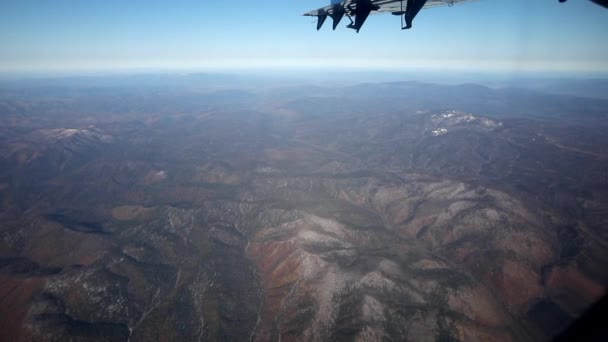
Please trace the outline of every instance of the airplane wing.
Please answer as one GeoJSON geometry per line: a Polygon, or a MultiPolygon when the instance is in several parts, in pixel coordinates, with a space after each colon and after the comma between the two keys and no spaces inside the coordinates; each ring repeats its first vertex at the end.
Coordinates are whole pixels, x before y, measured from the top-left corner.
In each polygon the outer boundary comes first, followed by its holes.
{"type": "Polygon", "coordinates": [[[407,23],[406,29],[411,27],[411,22],[420,9],[442,6],[451,6],[455,4],[471,0],[373,0],[345,0],[340,3],[334,4],[302,14],[305,16],[314,16],[318,18],[317,31],[321,28],[327,17],[333,18],[333,29],[335,29],[344,15],[350,18],[355,16],[355,23],[351,20],[351,24],[347,26],[354,29],[358,32],[368,15],[372,13],[391,13],[395,15],[403,15],[407,23]],[[408,5],[412,8],[408,10],[408,5]]]}
{"type": "MultiPolygon", "coordinates": [[[[370,2],[381,7],[376,11],[380,13],[385,12],[394,12],[405,11],[406,8],[407,0],[402,1],[400,0],[376,0],[370,2]]],[[[473,0],[428,0],[424,6],[423,9],[442,6],[450,6],[457,3],[475,1],[473,0]]],[[[335,5],[328,5],[328,6],[307,12],[302,15],[307,16],[316,16],[324,14],[332,14],[335,5]]],[[[348,6],[352,6],[353,10],[357,5],[357,0],[346,0],[339,4],[337,4],[344,8],[348,8],[348,6]]],[[[349,14],[354,16],[354,12],[349,14]]]]}

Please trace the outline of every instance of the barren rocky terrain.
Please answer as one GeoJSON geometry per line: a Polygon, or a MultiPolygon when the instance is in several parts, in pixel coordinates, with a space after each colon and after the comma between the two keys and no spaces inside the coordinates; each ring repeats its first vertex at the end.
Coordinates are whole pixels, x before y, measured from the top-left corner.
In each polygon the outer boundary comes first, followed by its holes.
{"type": "Polygon", "coordinates": [[[447,86],[408,82],[330,88],[290,87],[257,90],[153,87],[96,87],[23,84],[0,89],[0,341],[201,341],[205,340],[252,341],[534,341],[551,339],[604,294],[608,283],[608,229],[608,101],[514,89],[497,90],[475,85],[447,86]]]}

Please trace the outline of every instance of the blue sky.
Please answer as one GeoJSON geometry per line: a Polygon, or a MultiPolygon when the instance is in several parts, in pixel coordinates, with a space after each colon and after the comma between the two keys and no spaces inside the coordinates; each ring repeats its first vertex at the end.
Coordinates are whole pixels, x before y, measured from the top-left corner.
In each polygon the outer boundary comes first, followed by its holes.
{"type": "Polygon", "coordinates": [[[300,16],[303,12],[327,5],[328,1],[304,0],[221,1],[87,0],[54,0],[50,1],[2,0],[0,4],[0,72],[157,69],[170,70],[288,68],[389,69],[479,70],[586,71],[608,71],[608,11],[586,0],[571,0],[561,5],[557,0],[480,0],[455,6],[422,10],[416,19],[412,31],[401,31],[398,17],[387,15],[371,16],[359,34],[345,28],[346,18],[336,31],[332,33],[329,21],[319,33],[315,29],[314,19],[300,16]]]}

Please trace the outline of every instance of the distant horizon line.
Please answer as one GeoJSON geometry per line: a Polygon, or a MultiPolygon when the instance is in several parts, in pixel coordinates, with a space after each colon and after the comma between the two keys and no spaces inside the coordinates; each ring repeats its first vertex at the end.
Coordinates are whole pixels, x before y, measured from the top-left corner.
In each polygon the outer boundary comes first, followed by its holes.
{"type": "Polygon", "coordinates": [[[165,67],[126,67],[104,68],[44,69],[0,70],[0,79],[7,79],[22,78],[26,79],[47,78],[80,77],[142,76],[147,75],[186,76],[199,74],[232,75],[257,75],[264,74],[276,76],[281,75],[292,76],[296,74],[300,77],[315,77],[317,73],[330,74],[376,74],[380,75],[397,74],[427,74],[431,75],[442,74],[453,76],[457,75],[462,76],[467,75],[488,76],[523,77],[530,76],[539,77],[608,78],[608,69],[538,69],[534,70],[524,69],[452,68],[425,67],[397,68],[357,67],[346,67],[338,68],[330,66],[293,66],[291,67],[267,67],[233,68],[228,67],[216,68],[211,67],[189,68],[165,67]],[[301,75],[303,71],[312,73],[307,75],[301,75]]]}

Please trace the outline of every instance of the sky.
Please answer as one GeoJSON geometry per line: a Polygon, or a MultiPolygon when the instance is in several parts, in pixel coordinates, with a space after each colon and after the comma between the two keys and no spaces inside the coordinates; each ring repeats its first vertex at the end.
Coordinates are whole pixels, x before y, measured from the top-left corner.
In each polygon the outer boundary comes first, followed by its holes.
{"type": "Polygon", "coordinates": [[[608,10],[586,0],[573,0],[563,3],[553,0],[480,0],[448,7],[424,9],[415,20],[413,30],[401,31],[399,17],[386,14],[370,16],[359,34],[344,27],[349,21],[345,18],[338,29],[332,32],[330,19],[318,33],[314,18],[301,16],[304,12],[327,5],[330,1],[304,0],[218,0],[178,1],[132,0],[0,0],[0,72],[92,71],[115,70],[224,70],[273,69],[317,69],[424,70],[561,71],[608,72],[608,10]]]}

